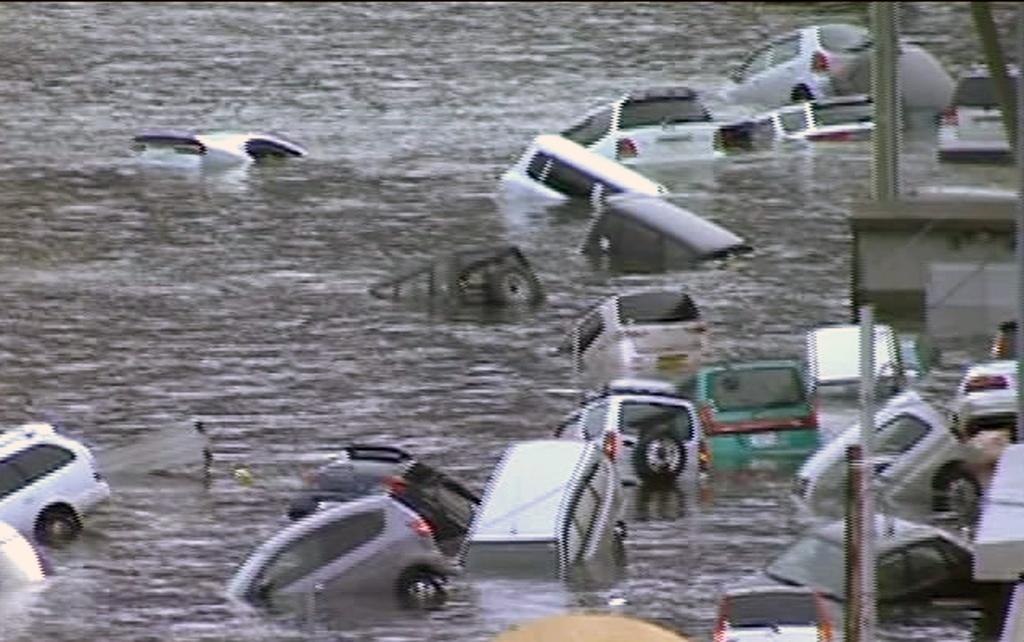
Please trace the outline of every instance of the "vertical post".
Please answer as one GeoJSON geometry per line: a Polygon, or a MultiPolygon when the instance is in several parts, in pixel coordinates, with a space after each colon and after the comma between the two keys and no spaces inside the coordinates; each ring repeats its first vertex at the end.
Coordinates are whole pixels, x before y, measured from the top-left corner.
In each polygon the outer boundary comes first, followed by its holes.
{"type": "Polygon", "coordinates": [[[875,336],[872,305],[860,307],[860,411],[861,441],[863,461],[861,476],[861,528],[858,534],[861,538],[861,605],[860,614],[862,618],[860,628],[863,642],[872,642],[875,638],[875,558],[874,543],[875,529],[874,492],[874,413],[873,404],[876,385],[875,378],[875,336]]]}
{"type": "Polygon", "coordinates": [[[863,526],[862,499],[863,483],[862,474],[864,463],[862,448],[859,444],[853,444],[846,448],[846,493],[844,538],[845,568],[844,640],[848,642],[874,642],[865,636],[862,625],[864,604],[862,588],[863,578],[862,574],[863,562],[862,534],[863,526]]]}
{"type": "Polygon", "coordinates": [[[874,155],[872,168],[874,199],[881,201],[892,201],[897,199],[899,194],[899,139],[902,133],[901,104],[898,77],[898,24],[899,2],[871,2],[872,28],[875,45],[872,52],[871,72],[874,107],[874,127],[873,139],[874,155]]]}
{"type": "Polygon", "coordinates": [[[1000,105],[1000,111],[1009,146],[1013,149],[1018,139],[1016,134],[1017,126],[1020,119],[1016,117],[1016,107],[1012,98],[1010,82],[1007,75],[1005,61],[992,15],[990,1],[972,1],[970,5],[975,28],[980,39],[988,70],[995,92],[995,96],[1000,105]]]}
{"type": "MultiPolygon", "coordinates": [[[[1017,364],[1017,404],[1016,433],[1017,443],[1024,443],[1024,126],[1018,126],[1016,133],[1016,166],[1018,177],[1018,195],[1015,242],[1015,252],[1017,263],[1017,318],[1015,343],[1017,364]]],[[[1024,123],[1024,4],[1019,4],[1017,11],[1017,30],[1018,73],[1016,85],[1016,95],[1017,124],[1024,123]]]]}

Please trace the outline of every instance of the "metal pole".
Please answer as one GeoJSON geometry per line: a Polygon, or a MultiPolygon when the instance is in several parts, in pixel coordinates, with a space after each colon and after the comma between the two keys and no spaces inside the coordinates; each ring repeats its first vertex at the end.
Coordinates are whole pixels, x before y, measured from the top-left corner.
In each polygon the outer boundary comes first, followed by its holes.
{"type": "Polygon", "coordinates": [[[865,463],[861,445],[853,444],[846,448],[846,469],[847,475],[845,512],[844,549],[845,572],[844,639],[850,642],[868,642],[868,638],[864,636],[862,627],[864,606],[862,586],[863,552],[862,544],[863,522],[863,472],[865,463]]]}
{"type": "MultiPolygon", "coordinates": [[[[1018,267],[1017,272],[1018,290],[1016,335],[1017,383],[1017,400],[1016,439],[1017,443],[1024,443],[1024,126],[1018,126],[1016,133],[1016,165],[1018,176],[1018,200],[1017,207],[1015,253],[1018,267]]],[[[1017,95],[1016,105],[1017,115],[1017,123],[1024,123],[1024,4],[1019,4],[1017,12],[1017,46],[1018,58],[1017,95]]]]}
{"type": "Polygon", "coordinates": [[[861,529],[859,534],[861,538],[861,566],[860,577],[862,584],[860,613],[861,617],[860,633],[863,637],[858,642],[873,642],[875,638],[875,594],[875,554],[874,539],[875,535],[874,492],[874,417],[873,404],[875,388],[875,364],[873,308],[869,305],[860,307],[860,365],[861,371],[860,410],[861,439],[863,463],[861,477],[861,529]]]}
{"type": "Polygon", "coordinates": [[[899,194],[899,138],[902,133],[901,110],[898,76],[898,64],[899,2],[871,2],[872,29],[875,45],[873,49],[871,71],[874,108],[874,129],[873,138],[874,160],[872,165],[874,200],[892,201],[897,199],[899,194]]]}
{"type": "Polygon", "coordinates": [[[1019,139],[1016,134],[1017,124],[1021,120],[1015,116],[1016,110],[1011,94],[1011,86],[1006,71],[1005,61],[992,15],[990,2],[976,1],[970,3],[974,25],[979,36],[996,97],[1001,107],[1000,111],[1008,142],[1012,150],[1019,139]]]}

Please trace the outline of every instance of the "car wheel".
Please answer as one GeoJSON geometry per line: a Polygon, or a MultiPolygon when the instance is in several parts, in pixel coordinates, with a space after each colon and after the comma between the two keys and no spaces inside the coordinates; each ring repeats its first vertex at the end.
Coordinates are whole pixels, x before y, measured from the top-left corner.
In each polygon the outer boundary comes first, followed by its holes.
{"type": "Polygon", "coordinates": [[[806,102],[814,99],[812,92],[804,85],[796,85],[791,92],[790,101],[794,103],[806,102]]]}
{"type": "Polygon", "coordinates": [[[64,506],[51,506],[42,512],[37,519],[34,529],[34,534],[37,541],[50,546],[58,546],[63,545],[73,540],[82,528],[78,518],[71,508],[64,506]]]}
{"type": "Polygon", "coordinates": [[[539,286],[535,277],[522,270],[502,270],[493,275],[489,275],[487,282],[488,289],[487,294],[488,301],[493,304],[514,306],[534,303],[538,300],[539,286]]]}
{"type": "Polygon", "coordinates": [[[937,512],[943,512],[952,513],[961,523],[973,524],[977,518],[980,509],[981,493],[980,483],[971,475],[961,470],[953,470],[943,475],[936,488],[935,508],[937,512]]]}
{"type": "Polygon", "coordinates": [[[447,592],[447,582],[444,576],[429,569],[423,568],[413,568],[405,571],[399,578],[397,588],[399,599],[405,606],[413,608],[433,608],[444,602],[447,592]]]}
{"type": "Polygon", "coordinates": [[[640,437],[634,448],[634,465],[638,476],[645,482],[663,482],[675,479],[684,468],[686,452],[684,443],[673,435],[664,432],[640,437]]]}

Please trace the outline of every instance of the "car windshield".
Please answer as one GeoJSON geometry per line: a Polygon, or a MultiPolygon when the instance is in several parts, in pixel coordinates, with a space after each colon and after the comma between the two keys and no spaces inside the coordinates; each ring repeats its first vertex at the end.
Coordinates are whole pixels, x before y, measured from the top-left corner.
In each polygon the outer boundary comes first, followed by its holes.
{"type": "Polygon", "coordinates": [[[827,50],[835,52],[857,50],[865,48],[870,44],[868,31],[864,28],[842,24],[833,24],[831,25],[822,25],[819,29],[819,40],[822,47],[827,50]]]}
{"type": "Polygon", "coordinates": [[[640,402],[624,402],[621,408],[621,421],[623,434],[638,436],[645,432],[667,430],[686,441],[690,439],[691,430],[689,413],[685,407],[664,405],[656,403],[640,402]]]}
{"type": "Polygon", "coordinates": [[[647,292],[621,296],[618,301],[618,309],[620,321],[625,324],[632,323],[668,323],[690,321],[700,319],[700,313],[693,301],[686,293],[647,292]]]}
{"type": "MultiPolygon", "coordinates": [[[[994,83],[991,78],[987,76],[971,77],[961,79],[954,94],[953,104],[957,106],[974,107],[999,107],[999,102],[994,83]]],[[[1016,82],[1012,75],[1009,84],[1012,104],[1016,102],[1016,82]]]]}
{"type": "MultiPolygon", "coordinates": [[[[811,368],[817,382],[827,383],[859,380],[860,372],[859,327],[854,326],[821,329],[813,334],[809,346],[810,353],[808,357],[811,368]]],[[[878,324],[875,328],[875,352],[874,359],[876,372],[880,375],[885,373],[892,374],[897,365],[895,353],[895,341],[891,328],[878,324]]]]}
{"type": "Polygon", "coordinates": [[[814,105],[812,109],[816,123],[820,127],[862,122],[871,122],[873,118],[873,105],[866,101],[862,103],[814,105]]]}
{"type": "Polygon", "coordinates": [[[770,592],[762,594],[737,595],[729,597],[726,615],[731,627],[760,627],[776,625],[817,625],[819,618],[813,594],[803,593],[770,592]]]}
{"type": "Polygon", "coordinates": [[[845,574],[844,551],[841,545],[818,535],[809,535],[799,540],[766,567],[766,573],[774,579],[789,584],[813,587],[843,600],[845,596],[845,574]]]}
{"type": "Polygon", "coordinates": [[[711,399],[719,411],[729,411],[788,406],[805,402],[805,391],[795,368],[785,367],[735,370],[724,370],[713,374],[710,379],[711,399]]]}
{"type": "Polygon", "coordinates": [[[640,101],[628,101],[623,104],[620,116],[620,129],[649,126],[659,126],[665,124],[685,122],[704,122],[712,120],[709,113],[699,101],[694,98],[668,97],[659,99],[647,99],[640,101]]]}
{"type": "Polygon", "coordinates": [[[611,108],[607,107],[589,115],[561,132],[563,137],[585,147],[595,143],[609,133],[611,129],[613,112],[611,108]]]}

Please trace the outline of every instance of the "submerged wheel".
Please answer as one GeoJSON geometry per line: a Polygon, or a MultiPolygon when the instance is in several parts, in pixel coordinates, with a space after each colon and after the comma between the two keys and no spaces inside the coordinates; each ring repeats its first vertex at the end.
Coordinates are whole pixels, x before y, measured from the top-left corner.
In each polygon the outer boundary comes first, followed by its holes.
{"type": "Polygon", "coordinates": [[[405,571],[400,577],[397,583],[397,589],[399,600],[406,606],[416,608],[429,608],[437,606],[444,602],[447,594],[446,577],[427,568],[413,568],[405,571]]]}
{"type": "Polygon", "coordinates": [[[814,99],[812,92],[804,85],[797,85],[792,89],[790,99],[794,103],[806,102],[814,99]]]}
{"type": "Polygon", "coordinates": [[[521,305],[533,303],[538,299],[538,286],[534,277],[523,270],[502,270],[487,279],[487,297],[490,303],[501,305],[521,305]]]}
{"type": "Polygon", "coordinates": [[[661,432],[642,436],[636,443],[633,456],[634,464],[638,477],[647,482],[662,482],[674,480],[684,468],[686,455],[685,444],[675,436],[667,432],[661,432]]]}
{"type": "Polygon", "coordinates": [[[37,519],[34,529],[34,534],[37,541],[50,546],[58,546],[63,545],[73,540],[81,530],[81,525],[79,519],[70,507],[60,505],[49,507],[42,512],[37,519]]]}

